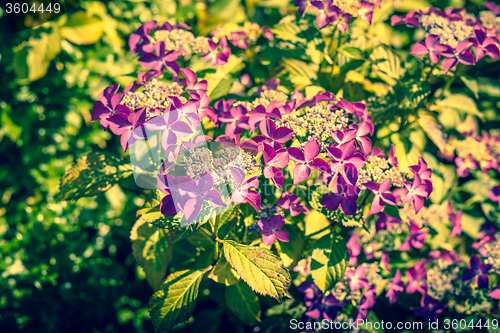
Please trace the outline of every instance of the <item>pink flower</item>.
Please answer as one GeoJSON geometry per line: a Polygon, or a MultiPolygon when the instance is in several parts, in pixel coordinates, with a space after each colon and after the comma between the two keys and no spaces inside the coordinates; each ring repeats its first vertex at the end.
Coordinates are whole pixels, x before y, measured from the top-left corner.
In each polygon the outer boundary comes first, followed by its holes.
{"type": "Polygon", "coordinates": [[[170,51],[166,52],[165,43],[161,42],[156,44],[155,45],[155,53],[147,53],[143,54],[139,61],[142,66],[146,68],[151,68],[161,73],[162,73],[165,68],[174,74],[174,76],[178,76],[179,71],[179,67],[176,61],[181,54],[180,52],[176,51],[170,51]]]}
{"type": "Polygon", "coordinates": [[[455,214],[453,208],[450,201],[449,203],[448,201],[448,212],[449,218],[452,223],[452,229],[450,235],[452,237],[458,235],[460,235],[462,232],[461,224],[461,220],[463,212],[459,210],[458,214],[455,214]]]}
{"type": "Polygon", "coordinates": [[[424,201],[423,198],[428,196],[428,193],[424,184],[422,184],[419,176],[415,174],[414,179],[412,184],[404,183],[408,191],[403,201],[403,204],[410,202],[413,202],[415,213],[418,213],[423,206],[424,201]]]}
{"type": "Polygon", "coordinates": [[[290,210],[290,214],[292,217],[297,216],[302,211],[305,215],[309,214],[309,209],[306,207],[301,205],[301,204],[298,197],[292,193],[290,192],[284,192],[281,197],[277,202],[276,200],[276,204],[284,209],[288,209],[290,210]]]}
{"type": "Polygon", "coordinates": [[[261,197],[259,193],[251,188],[258,188],[259,182],[257,177],[253,177],[245,181],[245,173],[242,169],[230,166],[229,168],[235,180],[236,184],[236,188],[232,192],[231,197],[231,201],[237,203],[248,203],[258,212],[260,209],[261,201],[261,197]]]}
{"type": "Polygon", "coordinates": [[[409,231],[410,233],[404,242],[400,247],[399,250],[402,251],[408,251],[413,247],[418,249],[423,247],[425,237],[429,231],[429,229],[424,230],[420,230],[420,228],[412,221],[410,221],[410,226],[409,231]]]}
{"type": "Polygon", "coordinates": [[[294,178],[294,184],[298,184],[306,179],[310,176],[311,172],[311,168],[324,172],[329,172],[330,170],[328,164],[322,159],[317,157],[321,152],[321,148],[319,144],[315,139],[306,143],[303,151],[299,148],[293,147],[287,149],[291,159],[298,163],[297,164],[294,169],[293,180],[294,178]]]}
{"type": "Polygon", "coordinates": [[[283,230],[279,230],[284,226],[285,222],[284,218],[281,216],[272,216],[270,221],[266,220],[259,220],[258,223],[259,228],[263,234],[262,239],[265,246],[269,246],[273,244],[277,239],[284,242],[289,242],[289,238],[287,232],[283,230]]]}
{"type": "Polygon", "coordinates": [[[439,36],[433,35],[429,35],[425,40],[425,42],[419,42],[414,45],[410,53],[414,55],[424,55],[429,54],[430,60],[434,63],[439,63],[440,56],[443,52],[447,51],[447,47],[439,43],[439,36]]]}
{"type": "Polygon", "coordinates": [[[386,293],[386,297],[390,299],[389,300],[390,304],[395,304],[399,296],[399,292],[402,292],[404,289],[404,284],[401,280],[401,273],[399,269],[398,268],[396,274],[394,277],[388,284],[388,292],[386,293]]]}
{"type": "Polygon", "coordinates": [[[459,62],[466,65],[475,65],[473,54],[469,51],[468,51],[473,44],[469,41],[464,41],[457,44],[455,51],[454,49],[447,45],[447,50],[441,53],[444,56],[448,58],[448,59],[443,60],[442,64],[441,64],[446,73],[452,68],[456,66],[459,62]]]}
{"type": "Polygon", "coordinates": [[[367,288],[369,287],[369,283],[365,276],[366,275],[365,268],[365,267],[361,265],[356,268],[356,270],[349,270],[345,272],[345,276],[348,277],[349,281],[349,285],[351,290],[356,290],[361,288],[362,287],[367,288]]]}
{"type": "Polygon", "coordinates": [[[373,182],[363,183],[364,186],[375,194],[375,196],[372,202],[371,208],[369,214],[375,214],[381,212],[384,206],[384,202],[385,202],[391,205],[396,205],[396,198],[391,193],[387,193],[391,186],[391,179],[386,179],[380,186],[373,182]]]}

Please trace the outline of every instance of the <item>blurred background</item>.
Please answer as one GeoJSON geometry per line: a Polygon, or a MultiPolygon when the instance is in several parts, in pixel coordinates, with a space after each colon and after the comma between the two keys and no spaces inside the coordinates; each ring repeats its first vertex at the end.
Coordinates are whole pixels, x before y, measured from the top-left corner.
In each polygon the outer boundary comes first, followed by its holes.
{"type": "MultiPolygon", "coordinates": [[[[122,153],[117,135],[113,137],[96,123],[90,123],[93,103],[104,88],[115,83],[130,84],[136,76],[139,66],[128,47],[128,35],[149,20],[186,22],[196,35],[207,35],[221,23],[251,21],[272,27],[285,13],[296,11],[291,0],[215,0],[195,2],[191,0],[115,1],[78,1],[70,12],[36,28],[15,33],[0,31],[0,308],[0,332],[153,332],[146,306],[152,291],[131,253],[130,230],[136,219],[136,212],[144,202],[143,198],[116,186],[101,196],[80,199],[76,202],[57,202],[53,199],[58,190],[59,179],[76,158],[88,152],[101,150],[122,153]]],[[[234,318],[224,318],[217,303],[201,302],[195,310],[200,320],[185,327],[185,331],[202,332],[245,331],[234,318]]],[[[424,0],[401,2],[400,10],[426,8],[432,4],[424,0]]],[[[410,38],[404,35],[393,35],[392,44],[397,47],[410,43],[410,38]]],[[[4,10],[0,8],[0,19],[5,30],[9,23],[4,10]]],[[[388,24],[373,28],[388,32],[392,29],[388,24]]],[[[19,25],[37,25],[32,17],[19,25]]],[[[462,1],[449,1],[449,5],[460,6],[462,1]]],[[[440,1],[439,6],[444,7],[446,2],[440,1]]]]}

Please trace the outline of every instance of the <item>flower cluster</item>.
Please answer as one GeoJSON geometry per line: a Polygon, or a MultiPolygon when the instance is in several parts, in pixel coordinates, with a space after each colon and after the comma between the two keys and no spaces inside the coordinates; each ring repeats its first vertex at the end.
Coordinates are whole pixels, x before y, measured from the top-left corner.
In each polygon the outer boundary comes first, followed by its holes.
{"type": "Polygon", "coordinates": [[[486,55],[495,60],[499,58],[500,52],[498,45],[497,13],[490,11],[483,11],[478,18],[464,9],[449,7],[444,12],[437,8],[431,8],[417,12],[411,12],[402,17],[396,15],[391,17],[391,25],[402,24],[423,29],[426,37],[424,41],[415,44],[410,53],[416,55],[428,55],[432,63],[437,64],[442,56],[446,58],[441,62],[442,68],[447,72],[459,63],[473,65],[486,55]],[[476,57],[470,52],[471,48],[476,57]]]}
{"type": "Polygon", "coordinates": [[[154,75],[158,76],[166,69],[173,73],[175,78],[179,73],[179,67],[176,61],[178,57],[192,54],[203,53],[202,60],[211,62],[212,67],[225,64],[229,58],[230,52],[226,38],[222,38],[216,42],[207,37],[196,37],[189,31],[189,27],[182,23],[173,25],[169,23],[161,24],[157,24],[155,20],[146,23],[136,30],[129,38],[129,46],[134,55],[141,55],[139,62],[143,67],[154,70],[154,75]]]}
{"type": "Polygon", "coordinates": [[[450,139],[448,143],[450,150],[454,150],[456,154],[455,162],[457,166],[457,173],[460,177],[464,177],[468,176],[471,170],[481,169],[484,172],[493,169],[500,172],[500,136],[493,132],[489,134],[483,131],[481,136],[471,133],[462,140],[455,138],[450,139]]]}
{"type": "Polygon", "coordinates": [[[295,5],[299,8],[299,12],[303,17],[309,5],[317,13],[316,20],[320,30],[330,24],[343,32],[347,31],[348,25],[353,17],[359,17],[369,24],[371,24],[373,13],[375,6],[380,7],[382,2],[378,0],[371,1],[357,0],[328,0],[322,1],[296,0],[295,5]]]}
{"type": "Polygon", "coordinates": [[[273,40],[274,36],[268,27],[261,27],[256,23],[246,21],[243,26],[233,25],[225,24],[227,25],[219,25],[216,30],[212,31],[211,34],[215,40],[220,40],[224,38],[228,39],[233,45],[242,49],[247,49],[249,44],[254,44],[260,36],[263,36],[269,40],[273,40]]]}

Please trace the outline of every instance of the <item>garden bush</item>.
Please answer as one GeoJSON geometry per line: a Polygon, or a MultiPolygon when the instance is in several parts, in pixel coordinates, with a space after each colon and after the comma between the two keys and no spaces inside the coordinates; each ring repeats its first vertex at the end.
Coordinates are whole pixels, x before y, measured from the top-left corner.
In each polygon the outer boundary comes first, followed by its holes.
{"type": "Polygon", "coordinates": [[[2,117],[2,148],[7,162],[0,175],[5,188],[0,213],[2,244],[1,323],[10,330],[139,331],[281,332],[298,331],[382,332],[394,330],[412,332],[498,331],[500,255],[500,209],[499,56],[500,7],[492,2],[360,1],[247,1],[217,0],[213,2],[82,2],[72,12],[6,40],[3,70],[2,117]]]}

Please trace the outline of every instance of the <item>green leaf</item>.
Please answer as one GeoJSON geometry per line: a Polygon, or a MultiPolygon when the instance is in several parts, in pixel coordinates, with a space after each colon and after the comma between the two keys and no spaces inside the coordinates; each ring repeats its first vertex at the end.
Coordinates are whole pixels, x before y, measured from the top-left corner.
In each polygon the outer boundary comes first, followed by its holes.
{"type": "Polygon", "coordinates": [[[436,103],[436,107],[441,111],[444,109],[452,109],[460,113],[465,114],[469,113],[470,114],[475,115],[482,118],[483,117],[482,113],[478,110],[477,106],[473,99],[463,94],[453,94],[436,103]]]}
{"type": "Polygon", "coordinates": [[[402,220],[400,215],[399,213],[399,209],[395,206],[387,204],[385,204],[383,209],[383,213],[387,214],[387,215],[395,218],[399,220],[402,220]]]}
{"type": "Polygon", "coordinates": [[[234,269],[228,263],[223,256],[217,261],[217,263],[211,272],[208,277],[216,282],[224,284],[228,286],[236,284],[240,281],[240,277],[234,269]]]}
{"type": "Polygon", "coordinates": [[[301,258],[302,252],[304,247],[304,243],[305,239],[304,234],[295,224],[285,224],[282,229],[288,233],[289,238],[289,242],[280,242],[280,251],[279,253],[285,267],[289,267],[295,265],[301,258]]]}
{"type": "Polygon", "coordinates": [[[405,73],[405,69],[401,65],[401,59],[393,52],[391,48],[383,45],[379,45],[371,52],[370,58],[373,64],[372,67],[378,74],[382,80],[386,81],[390,85],[395,85],[397,81],[403,77],[405,73]]]}
{"type": "Polygon", "coordinates": [[[417,109],[420,104],[431,92],[431,88],[429,84],[425,81],[413,82],[415,81],[411,81],[406,84],[403,91],[404,97],[403,101],[401,102],[400,107],[406,109],[410,111],[417,109]]]}
{"type": "Polygon", "coordinates": [[[418,123],[430,139],[431,139],[441,152],[444,152],[447,140],[447,135],[444,131],[442,127],[432,115],[428,113],[424,112],[419,112],[418,117],[418,123]]]}
{"type": "Polygon", "coordinates": [[[203,270],[189,270],[179,271],[169,275],[159,291],[154,293],[149,302],[149,309],[151,318],[156,332],[170,332],[178,324],[188,320],[194,309],[199,289],[199,285],[207,269],[203,270]]]}
{"type": "Polygon", "coordinates": [[[479,89],[479,93],[482,94],[495,98],[500,98],[500,84],[498,79],[495,79],[487,77],[479,77],[478,80],[479,89]]]}
{"type": "Polygon", "coordinates": [[[235,79],[232,74],[238,73],[244,66],[242,58],[231,55],[229,58],[227,63],[222,66],[218,66],[216,72],[208,74],[205,78],[208,84],[207,93],[212,101],[226,95],[229,91],[233,82],[235,79]]]}
{"type": "Polygon", "coordinates": [[[61,29],[61,34],[63,38],[65,38],[71,42],[79,45],[88,44],[92,44],[98,41],[101,37],[105,28],[101,19],[95,16],[90,16],[85,12],[81,11],[75,13],[70,16],[68,20],[61,29]]]}
{"type": "Polygon", "coordinates": [[[343,46],[337,51],[341,54],[347,57],[355,59],[364,59],[363,54],[363,53],[359,48],[347,46],[343,46]]]}
{"type": "Polygon", "coordinates": [[[278,258],[268,250],[264,248],[258,247],[241,245],[233,241],[223,241],[223,250],[226,259],[244,281],[256,292],[263,295],[267,295],[280,301],[283,296],[287,295],[287,291],[291,283],[291,278],[289,272],[283,265],[279,258],[278,258]]]}
{"type": "Polygon", "coordinates": [[[225,295],[226,304],[236,316],[242,320],[245,324],[250,325],[260,321],[261,309],[258,297],[247,284],[241,281],[239,283],[226,288],[225,295]]]}
{"type": "Polygon", "coordinates": [[[145,272],[148,283],[156,290],[159,288],[165,277],[167,268],[172,256],[173,248],[168,248],[168,238],[172,235],[167,231],[163,230],[149,224],[144,219],[140,218],[132,228],[130,237],[132,242],[132,248],[134,256],[145,272]]]}
{"type": "Polygon", "coordinates": [[[315,284],[324,292],[332,288],[336,282],[340,281],[343,277],[348,264],[348,251],[343,238],[332,233],[324,236],[315,242],[313,248],[311,256],[311,273],[315,284]]]}
{"type": "Polygon", "coordinates": [[[470,76],[464,74],[460,76],[460,78],[464,83],[473,93],[476,99],[480,98],[479,97],[478,92],[479,94],[479,85],[477,81],[478,80],[476,80],[470,76]]]}
{"type": "Polygon", "coordinates": [[[295,59],[283,59],[282,62],[284,68],[278,75],[278,77],[282,77],[288,79],[293,85],[296,89],[302,90],[306,87],[312,85],[317,78],[317,72],[319,67],[314,64],[309,64],[303,61],[295,59]]]}
{"type": "Polygon", "coordinates": [[[82,197],[91,197],[106,191],[121,180],[126,178],[132,175],[132,169],[129,161],[120,158],[110,153],[100,152],[94,152],[77,159],[74,165],[61,177],[60,190],[56,196],[56,200],[76,200],[82,197]]]}
{"type": "Polygon", "coordinates": [[[232,208],[226,211],[220,215],[219,225],[218,232],[218,236],[220,239],[224,239],[227,235],[231,229],[233,225],[233,223],[238,215],[238,205],[233,205],[232,208]]]}
{"type": "Polygon", "coordinates": [[[29,39],[29,41],[24,43],[19,46],[14,55],[13,64],[14,71],[19,78],[34,81],[44,76],[47,71],[51,61],[60,53],[61,47],[61,43],[59,31],[54,25],[50,25],[48,29],[41,29],[39,33],[29,39]]]}
{"type": "Polygon", "coordinates": [[[305,30],[297,24],[295,15],[290,15],[283,18],[276,26],[270,30],[274,34],[275,38],[291,42],[297,44],[297,43],[306,44],[307,40],[301,36],[298,36],[305,30]]]}

